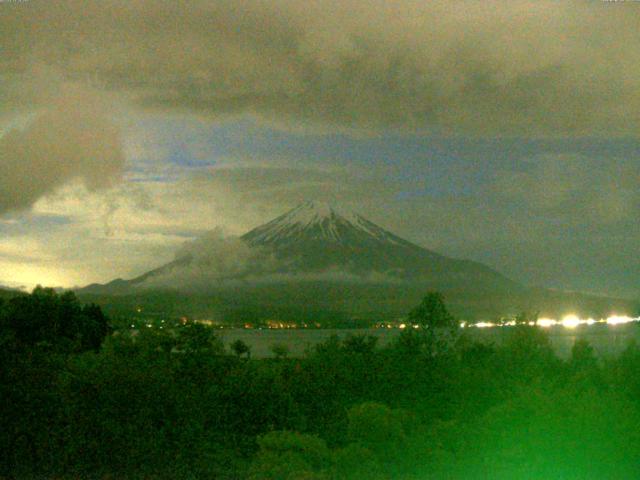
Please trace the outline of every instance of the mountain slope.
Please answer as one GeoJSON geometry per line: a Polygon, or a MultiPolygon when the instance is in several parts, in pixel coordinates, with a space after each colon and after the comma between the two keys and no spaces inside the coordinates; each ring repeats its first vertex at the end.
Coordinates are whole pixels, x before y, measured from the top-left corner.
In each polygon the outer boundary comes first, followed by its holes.
{"type": "Polygon", "coordinates": [[[256,283],[330,279],[335,282],[341,278],[353,281],[384,283],[413,282],[418,281],[447,289],[466,287],[485,290],[522,290],[521,286],[480,263],[446,257],[409,242],[378,226],[357,214],[340,211],[324,203],[306,202],[272,221],[250,231],[237,239],[223,241],[219,238],[201,238],[178,254],[176,260],[130,280],[117,279],[105,285],[94,284],[84,288],[83,292],[125,293],[131,289],[157,288],[162,286],[185,291],[207,287],[215,288],[231,281],[256,283]]]}
{"type": "Polygon", "coordinates": [[[622,303],[596,297],[530,289],[477,262],[449,258],[409,242],[356,214],[340,210],[320,202],[306,202],[273,220],[250,231],[238,238],[226,239],[214,234],[196,240],[180,251],[175,260],[131,280],[115,280],[105,285],[91,285],[79,291],[81,295],[99,296],[103,303],[118,302],[155,305],[167,313],[202,315],[243,320],[274,317],[297,319],[313,317],[386,318],[401,316],[417,303],[426,290],[440,290],[455,313],[469,319],[493,317],[523,310],[537,310],[550,315],[575,311],[598,315],[622,303]]]}
{"type": "Polygon", "coordinates": [[[306,202],[272,221],[252,230],[241,237],[249,245],[270,250],[281,260],[286,261],[287,271],[321,271],[331,269],[363,276],[385,276],[392,280],[423,280],[451,286],[474,283],[478,286],[505,289],[519,289],[518,285],[495,271],[479,263],[446,257],[421,247],[401,238],[356,214],[339,210],[326,204],[317,202],[306,202]]]}

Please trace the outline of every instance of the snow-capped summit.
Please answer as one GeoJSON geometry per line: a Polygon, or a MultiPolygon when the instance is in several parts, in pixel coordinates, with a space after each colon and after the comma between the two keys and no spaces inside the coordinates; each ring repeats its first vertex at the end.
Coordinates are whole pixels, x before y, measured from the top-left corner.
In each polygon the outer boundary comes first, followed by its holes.
{"type": "Polygon", "coordinates": [[[242,237],[251,244],[272,244],[297,242],[303,239],[310,240],[321,240],[338,243],[345,243],[352,242],[357,239],[362,240],[366,238],[380,242],[388,242],[397,244],[408,243],[369,221],[359,214],[337,208],[327,203],[316,201],[306,201],[270,222],[251,231],[242,237]]]}
{"type": "Polygon", "coordinates": [[[288,225],[298,225],[303,228],[307,228],[315,224],[320,224],[328,220],[336,220],[338,219],[356,223],[359,216],[352,212],[341,210],[327,203],[318,201],[307,201],[300,204],[288,212],[274,220],[275,221],[270,223],[278,223],[283,226],[288,225]]]}
{"type": "Polygon", "coordinates": [[[352,213],[341,210],[325,202],[313,200],[310,200],[300,204],[282,216],[287,218],[287,220],[293,222],[308,223],[335,216],[351,217],[356,216],[352,213]]]}
{"type": "MultiPolygon", "coordinates": [[[[240,321],[287,317],[296,321],[343,318],[394,318],[404,315],[419,302],[426,291],[437,290],[445,294],[449,303],[468,318],[485,318],[502,315],[523,308],[548,311],[552,308],[576,310],[582,301],[576,296],[525,287],[478,262],[447,257],[399,237],[359,215],[322,202],[308,201],[238,238],[222,239],[217,236],[204,236],[194,241],[183,256],[130,280],[118,279],[104,285],[92,285],[80,290],[80,294],[108,296],[115,302],[122,295],[126,302],[134,295],[162,308],[178,299],[185,299],[173,313],[183,315],[185,310],[200,314],[240,321]],[[169,303],[163,293],[168,291],[174,292],[169,303]]],[[[612,309],[607,299],[585,298],[585,304],[602,306],[602,311],[612,309]]]]}
{"type": "Polygon", "coordinates": [[[191,245],[188,254],[128,281],[115,281],[103,286],[92,286],[85,291],[95,293],[118,293],[168,288],[188,293],[206,294],[214,292],[266,305],[271,309],[302,302],[305,308],[326,293],[324,288],[331,288],[332,303],[323,307],[331,311],[362,301],[365,309],[386,308],[400,314],[419,300],[419,295],[428,289],[457,292],[468,291],[476,295],[479,290],[501,292],[520,288],[515,283],[480,263],[446,257],[395,235],[358,214],[317,201],[307,201],[280,216],[228,242],[202,237],[191,245]],[[325,285],[321,293],[315,285],[319,282],[325,285]],[[306,300],[300,300],[300,295],[312,295],[306,300]],[[411,301],[399,300],[413,294],[411,301]],[[283,291],[290,292],[282,297],[283,291]]]}
{"type": "Polygon", "coordinates": [[[356,213],[345,211],[321,202],[307,201],[269,222],[250,231],[240,238],[250,246],[270,252],[283,263],[282,271],[311,272],[331,270],[359,274],[380,273],[398,278],[462,276],[468,279],[482,277],[501,281],[503,277],[490,269],[474,262],[451,259],[417,245],[393,234],[356,213]]]}

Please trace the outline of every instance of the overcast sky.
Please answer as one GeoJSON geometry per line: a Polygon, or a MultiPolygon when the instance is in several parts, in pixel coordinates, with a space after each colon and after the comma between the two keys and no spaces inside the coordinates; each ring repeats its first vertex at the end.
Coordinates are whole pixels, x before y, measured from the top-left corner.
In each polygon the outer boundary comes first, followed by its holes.
{"type": "Polygon", "coordinates": [[[640,2],[622,2],[358,0],[201,0],[166,2],[147,0],[27,0],[0,2],[0,284],[32,286],[37,283],[70,286],[134,276],[168,261],[184,242],[219,226],[229,235],[241,234],[308,199],[324,200],[358,212],[407,239],[444,254],[481,261],[524,283],[634,297],[640,294],[640,2]]]}

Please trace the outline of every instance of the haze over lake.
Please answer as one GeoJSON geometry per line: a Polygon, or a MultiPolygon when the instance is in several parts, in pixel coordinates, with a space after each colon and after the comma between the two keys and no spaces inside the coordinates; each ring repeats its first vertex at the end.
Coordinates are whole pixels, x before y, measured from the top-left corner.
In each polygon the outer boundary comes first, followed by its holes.
{"type": "MultiPolygon", "coordinates": [[[[218,331],[226,346],[237,340],[241,340],[251,347],[252,355],[261,358],[275,356],[270,348],[274,345],[286,345],[291,356],[303,356],[305,352],[334,335],[342,339],[352,335],[370,335],[376,338],[379,346],[386,346],[403,331],[397,328],[391,329],[380,328],[360,329],[266,329],[224,329],[218,331]]],[[[562,358],[569,358],[573,345],[577,339],[584,339],[590,343],[598,357],[603,358],[618,355],[633,342],[640,344],[640,323],[630,323],[623,325],[601,325],[581,326],[575,329],[568,329],[561,326],[557,326],[546,329],[555,352],[562,358]]],[[[470,339],[485,343],[500,345],[509,334],[509,329],[515,327],[496,327],[494,328],[468,328],[464,330],[470,339]]]]}

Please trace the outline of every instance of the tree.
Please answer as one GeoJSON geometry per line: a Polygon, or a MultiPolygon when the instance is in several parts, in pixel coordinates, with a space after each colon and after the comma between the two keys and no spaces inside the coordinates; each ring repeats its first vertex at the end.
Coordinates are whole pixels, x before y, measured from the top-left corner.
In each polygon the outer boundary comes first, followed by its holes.
{"type": "Polygon", "coordinates": [[[348,352],[352,353],[369,354],[374,352],[377,342],[378,338],[370,335],[349,335],[343,342],[344,349],[348,352]]]}
{"type": "Polygon", "coordinates": [[[106,317],[99,306],[94,304],[90,304],[82,306],[81,311],[82,319],[80,323],[81,345],[84,350],[90,350],[98,351],[104,339],[111,330],[106,317]]]}
{"type": "Polygon", "coordinates": [[[382,480],[388,478],[375,454],[358,443],[352,443],[334,452],[334,459],[333,478],[340,480],[359,480],[363,479],[372,480],[382,480]]]}
{"type": "Polygon", "coordinates": [[[599,367],[597,358],[594,349],[587,340],[583,338],[579,338],[574,343],[571,353],[571,357],[569,362],[569,366],[574,375],[574,381],[581,382],[586,385],[590,385],[602,383],[604,379],[603,372],[599,367]]]}
{"type": "Polygon", "coordinates": [[[282,359],[286,358],[289,354],[289,348],[286,344],[282,343],[278,342],[280,343],[274,343],[270,348],[271,351],[277,359],[282,359]]]}
{"type": "Polygon", "coordinates": [[[595,370],[597,367],[597,359],[594,352],[594,349],[586,339],[581,338],[576,340],[572,348],[571,355],[571,363],[575,370],[595,370]]]}
{"type": "Polygon", "coordinates": [[[534,479],[636,478],[640,463],[640,439],[637,426],[640,421],[640,413],[635,405],[617,392],[606,389],[577,387],[571,384],[547,384],[533,383],[524,386],[504,402],[486,411],[467,431],[466,449],[467,471],[453,478],[534,479]]]}
{"type": "Polygon", "coordinates": [[[94,359],[96,355],[81,355],[85,352],[99,350],[109,330],[107,320],[98,306],[82,306],[73,292],[58,294],[55,290],[38,287],[29,295],[19,295],[2,303],[0,311],[0,478],[43,478],[52,477],[55,470],[61,468],[65,455],[60,453],[59,446],[66,443],[69,423],[66,417],[67,406],[60,395],[60,385],[68,365],[75,358],[83,357],[94,359]]]}
{"type": "Polygon", "coordinates": [[[255,480],[321,479],[326,478],[322,473],[330,467],[331,461],[331,453],[324,441],[316,436],[287,431],[274,431],[258,437],[259,450],[251,467],[249,478],[255,480]]]}
{"type": "Polygon", "coordinates": [[[206,353],[221,354],[223,350],[222,343],[215,334],[212,328],[206,326],[199,323],[188,323],[178,329],[177,344],[178,349],[187,353],[206,353]]]}
{"type": "Polygon", "coordinates": [[[351,441],[359,444],[375,453],[381,458],[391,456],[402,448],[406,439],[403,425],[399,414],[383,404],[372,402],[365,402],[350,409],[348,413],[348,436],[351,441]]]}
{"type": "Polygon", "coordinates": [[[554,352],[548,333],[539,327],[524,325],[518,325],[507,330],[503,346],[500,350],[500,355],[504,358],[503,368],[511,373],[512,377],[523,383],[528,383],[535,377],[545,377],[558,371],[559,361],[554,352]]]}
{"type": "Polygon", "coordinates": [[[243,340],[238,339],[232,342],[230,346],[232,350],[239,359],[245,354],[248,359],[250,356],[250,346],[246,344],[243,340]]]}
{"type": "MultiPolygon", "coordinates": [[[[155,328],[142,328],[139,332],[135,340],[135,346],[137,351],[149,354],[154,354],[161,352],[169,356],[175,348],[179,348],[179,339],[169,330],[162,330],[155,328]]],[[[184,350],[185,340],[183,335],[182,342],[182,347],[184,350]]],[[[207,344],[203,342],[206,348],[207,344]]]]}
{"type": "Polygon", "coordinates": [[[539,312],[531,312],[523,311],[516,315],[514,320],[517,325],[527,325],[532,322],[535,323],[539,316],[539,312]]]}
{"type": "Polygon", "coordinates": [[[380,472],[384,473],[383,478],[397,478],[401,477],[398,469],[407,446],[407,437],[402,420],[402,416],[400,412],[392,409],[383,404],[375,402],[365,402],[351,408],[348,413],[348,424],[347,435],[352,445],[358,446],[371,452],[380,465],[380,472]]]}
{"type": "Polygon", "coordinates": [[[410,323],[416,324],[426,329],[457,329],[458,326],[454,318],[447,309],[445,304],[443,295],[438,292],[428,292],[419,305],[410,311],[408,317],[410,323]]]}
{"type": "Polygon", "coordinates": [[[4,331],[3,337],[9,333],[18,348],[46,347],[65,353],[93,350],[97,351],[110,330],[107,319],[100,308],[95,305],[82,305],[72,291],[58,295],[54,289],[37,286],[30,295],[21,295],[13,298],[3,305],[0,314],[0,329],[4,331]]]}
{"type": "Polygon", "coordinates": [[[450,351],[454,346],[459,335],[459,325],[455,318],[451,315],[446,307],[443,295],[438,292],[429,292],[423,299],[420,304],[410,311],[408,317],[409,323],[420,327],[419,331],[409,328],[404,330],[399,339],[397,345],[403,350],[413,352],[424,350],[431,356],[438,355],[450,351]]]}

